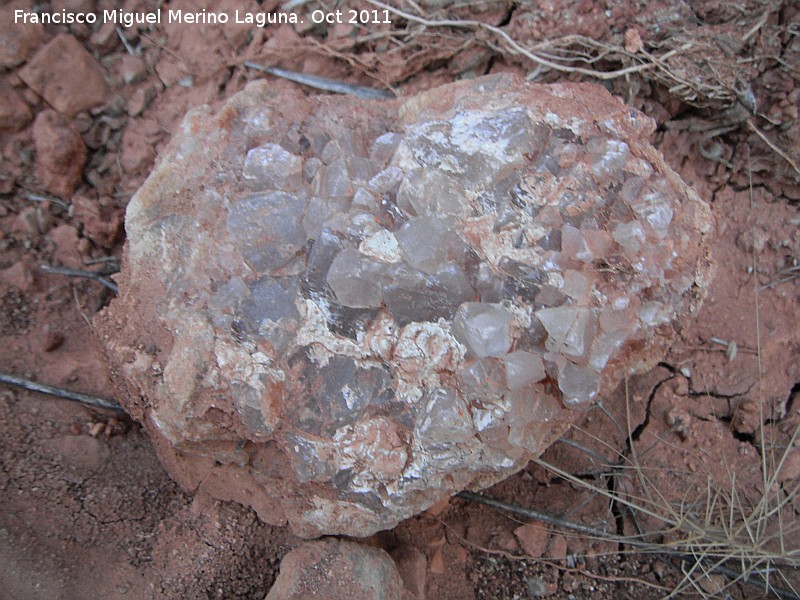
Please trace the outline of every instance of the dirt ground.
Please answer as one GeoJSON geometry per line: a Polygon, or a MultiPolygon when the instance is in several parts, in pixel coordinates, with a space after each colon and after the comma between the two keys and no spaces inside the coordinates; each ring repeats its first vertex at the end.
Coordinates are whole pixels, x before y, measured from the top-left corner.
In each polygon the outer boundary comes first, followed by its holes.
{"type": "MultiPolygon", "coordinates": [[[[570,532],[458,498],[366,541],[394,553],[422,552],[426,560],[408,575],[429,599],[594,598],[660,598],[679,588],[689,595],[761,597],[760,587],[734,580],[744,562],[735,560],[705,577],[694,553],[710,551],[706,539],[746,521],[733,547],[752,557],[751,547],[798,552],[799,468],[800,327],[797,319],[800,293],[800,123],[800,5],[790,1],[537,2],[536,11],[516,2],[455,3],[430,0],[418,3],[428,18],[472,19],[492,25],[542,56],[597,58],[590,64],[555,62],[609,72],[663,57],[646,68],[600,82],[658,122],[654,142],[677,172],[711,203],[718,220],[717,275],[699,316],[680,325],[670,354],[655,370],[631,378],[542,457],[562,474],[535,464],[486,492],[487,496],[593,528],[657,543],[662,551],[570,532]],[[632,499],[648,510],[629,510],[621,499],[632,499]]],[[[90,321],[112,295],[99,282],[43,272],[41,264],[100,270],[122,255],[124,207],[189,107],[226,98],[263,74],[242,66],[246,59],[407,94],[462,77],[509,70],[542,81],[592,77],[544,67],[517,53],[494,31],[478,26],[444,28],[401,19],[382,25],[141,25],[117,30],[111,25],[14,25],[13,9],[32,10],[33,0],[0,1],[0,372],[105,397],[115,393],[90,321]]],[[[183,493],[163,470],[139,425],[82,406],[3,386],[0,395],[0,598],[263,598],[277,575],[280,559],[301,541],[283,529],[262,524],[249,509],[183,493]]],[[[121,7],[109,0],[54,0],[36,6],[52,12],[98,12],[121,7]]],[[[213,10],[282,12],[277,1],[226,0],[213,10]]],[[[771,564],[770,584],[800,592],[797,572],[771,564]]],[[[175,0],[168,8],[196,11],[213,5],[205,0],[175,0]]],[[[152,12],[161,1],[127,0],[125,12],[152,12]]],[[[298,15],[330,5],[300,2],[298,15]]]]}

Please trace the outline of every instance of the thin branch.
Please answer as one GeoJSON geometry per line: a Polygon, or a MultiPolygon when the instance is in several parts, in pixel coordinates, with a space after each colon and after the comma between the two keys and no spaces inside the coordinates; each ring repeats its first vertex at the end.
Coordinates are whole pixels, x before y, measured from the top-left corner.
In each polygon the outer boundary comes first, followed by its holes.
{"type": "Polygon", "coordinates": [[[245,61],[244,66],[258,70],[307,86],[326,91],[351,95],[367,99],[385,100],[396,98],[392,92],[353,84],[319,76],[273,67],[269,67],[250,61],[245,61]]]}
{"type": "Polygon", "coordinates": [[[53,266],[44,264],[40,266],[45,272],[68,276],[85,278],[94,280],[106,287],[116,294],[118,294],[118,285],[100,273],[87,270],[53,266]]]}
{"type": "Polygon", "coordinates": [[[456,495],[460,498],[486,505],[496,510],[501,510],[543,522],[549,525],[568,529],[603,540],[616,542],[641,548],[652,553],[691,562],[694,568],[702,567],[706,572],[717,572],[732,580],[750,584],[766,592],[770,592],[788,600],[800,600],[799,596],[793,590],[778,588],[751,575],[755,574],[744,570],[731,569],[723,564],[730,556],[723,554],[710,564],[705,565],[716,553],[710,552],[701,556],[676,550],[662,544],[651,543],[629,536],[623,536],[573,522],[545,513],[496,500],[468,491],[463,491],[456,495]]]}
{"type": "Polygon", "coordinates": [[[31,193],[29,193],[24,196],[28,201],[39,202],[48,202],[56,204],[68,210],[71,208],[71,204],[53,196],[31,193]]]}
{"type": "Polygon", "coordinates": [[[127,39],[124,34],[121,27],[116,24],[115,29],[123,45],[130,55],[137,57],[141,56],[141,51],[133,47],[127,39]]]}
{"type": "Polygon", "coordinates": [[[125,410],[116,402],[98,397],[36,382],[3,373],[0,373],[0,383],[11,385],[25,389],[80,403],[91,407],[104,409],[124,414],[125,410]]]}
{"type": "Polygon", "coordinates": [[[800,175],[800,166],[790,157],[770,140],[749,118],[746,122],[749,129],[753,132],[776,153],[787,162],[798,175],[800,175]]]}
{"type": "Polygon", "coordinates": [[[462,491],[456,496],[466,500],[483,504],[497,510],[501,510],[539,521],[552,526],[568,529],[596,538],[644,547],[652,548],[653,544],[640,540],[634,539],[563,519],[557,516],[527,508],[521,507],[496,500],[468,491],[462,491]]]}

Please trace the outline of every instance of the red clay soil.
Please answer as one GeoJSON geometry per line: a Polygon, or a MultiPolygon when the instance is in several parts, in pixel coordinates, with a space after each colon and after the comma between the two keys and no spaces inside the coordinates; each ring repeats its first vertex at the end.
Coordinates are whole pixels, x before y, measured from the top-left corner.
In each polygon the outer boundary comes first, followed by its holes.
{"type": "MultiPolygon", "coordinates": [[[[459,77],[498,71],[531,72],[533,63],[510,62],[485,45],[473,42],[454,52],[430,31],[420,29],[403,50],[348,43],[357,32],[351,27],[161,25],[151,31],[125,30],[139,57],[128,53],[112,26],[14,26],[12,8],[30,9],[33,1],[18,0],[0,8],[0,372],[105,397],[114,389],[90,321],[112,293],[96,282],[43,272],[41,264],[100,270],[112,263],[96,261],[122,255],[124,207],[188,108],[228,97],[260,74],[239,66],[248,59],[369,85],[392,81],[400,92],[420,90],[459,77]],[[43,195],[58,196],[63,202],[40,201],[43,195]]],[[[798,323],[800,229],[798,173],[747,124],[748,113],[712,104],[693,108],[655,79],[632,77],[608,81],[610,89],[659,123],[654,141],[675,169],[709,201],[718,220],[717,273],[704,307],[694,321],[682,324],[670,353],[655,370],[630,379],[542,458],[600,490],[654,497],[667,521],[679,512],[703,520],[708,490],[737,491],[736,507],[746,507],[764,495],[761,454],[785,459],[779,470],[768,464],[770,495],[787,501],[780,518],[785,529],[797,521],[800,450],[791,438],[800,425],[800,339],[798,323]],[[716,137],[708,133],[722,124],[725,131],[716,137]]],[[[165,473],[140,426],[75,404],[4,386],[0,392],[0,596],[6,598],[263,598],[274,580],[282,556],[301,542],[285,530],[265,525],[249,509],[183,493],[165,473]]],[[[366,541],[399,555],[426,559],[399,561],[428,599],[581,598],[660,598],[681,584],[681,561],[666,555],[646,554],[629,545],[597,540],[457,498],[366,541]]],[[[451,13],[501,26],[519,41],[529,43],[574,33],[629,46],[667,44],[673,39],[725,39],[733,56],[756,43],[761,58],[740,67],[761,115],[748,117],[762,135],[797,164],[800,44],[797,5],[749,3],[742,14],[731,14],[728,3],[663,0],[641,8],[631,0],[606,11],[593,2],[545,3],[535,13],[508,2],[480,4],[451,13]]],[[[669,530],[663,519],[630,512],[596,491],[534,465],[484,493],[488,496],[617,534],[669,530]]],[[[53,11],[91,11],[118,8],[105,0],[53,0],[53,11]]],[[[718,573],[697,580],[704,594],[716,594],[730,579],[718,573]]],[[[724,591],[737,598],[759,597],[758,588],[739,582],[724,591]]],[[[255,2],[228,0],[217,10],[260,10],[255,2]]],[[[200,10],[204,0],[183,0],[169,6],[200,10]]],[[[649,537],[672,544],[683,537],[675,531],[649,537]]],[[[154,10],[148,2],[129,1],[126,11],[154,10]]],[[[800,588],[796,573],[790,582],[773,579],[775,586],[800,588]]],[[[434,16],[442,2],[421,2],[434,16]]],[[[764,524],[768,532],[777,528],[777,513],[764,524]]],[[[273,10],[279,3],[266,0],[260,9],[273,10]]]]}

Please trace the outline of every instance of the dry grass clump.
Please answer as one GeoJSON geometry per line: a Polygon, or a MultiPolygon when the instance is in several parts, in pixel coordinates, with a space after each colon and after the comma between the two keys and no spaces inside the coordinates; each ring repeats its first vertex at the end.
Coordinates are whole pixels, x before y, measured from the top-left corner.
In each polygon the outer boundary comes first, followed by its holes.
{"type": "Polygon", "coordinates": [[[536,462],[552,473],[593,494],[605,496],[626,524],[627,535],[607,534],[593,530],[593,537],[619,543],[627,552],[655,554],[676,564],[682,570],[682,577],[668,597],[675,597],[691,589],[706,597],[717,597],[739,583],[754,584],[780,598],[800,598],[800,592],[793,574],[800,570],[800,523],[796,517],[800,502],[800,482],[787,480],[783,475],[783,468],[791,451],[798,452],[799,424],[781,448],[762,446],[760,456],[762,478],[758,485],[749,489],[728,466],[701,461],[699,470],[694,473],[641,463],[632,444],[630,452],[617,454],[621,462],[609,472],[614,481],[609,487],[604,479],[594,480],[576,476],[540,459],[536,462]],[[659,484],[666,477],[685,484],[685,494],[679,498],[669,497],[659,484]],[[719,484],[726,478],[727,485],[719,484]]]}
{"type": "MultiPolygon", "coordinates": [[[[449,80],[481,74],[497,58],[526,69],[529,79],[552,81],[565,78],[612,82],[617,93],[631,97],[643,89],[662,89],[671,97],[706,111],[710,120],[706,130],[720,136],[743,128],[789,166],[795,178],[800,178],[800,159],[792,149],[792,136],[786,133],[795,123],[777,121],[759,113],[758,100],[750,84],[767,70],[776,66],[796,81],[800,73],[786,50],[800,31],[791,19],[785,20],[788,0],[748,0],[723,6],[700,23],[693,16],[680,20],[681,28],[657,27],[651,39],[643,41],[636,30],[599,32],[597,38],[574,34],[522,41],[513,36],[529,29],[523,24],[537,19],[537,7],[502,0],[476,2],[359,0],[348,3],[348,8],[391,15],[391,23],[368,23],[343,33],[324,27],[307,31],[295,48],[283,48],[280,55],[258,57],[272,64],[313,52],[330,57],[390,88],[415,76],[435,71],[449,80]]],[[[335,10],[339,5],[332,0],[301,1],[305,9],[335,10]]]]}

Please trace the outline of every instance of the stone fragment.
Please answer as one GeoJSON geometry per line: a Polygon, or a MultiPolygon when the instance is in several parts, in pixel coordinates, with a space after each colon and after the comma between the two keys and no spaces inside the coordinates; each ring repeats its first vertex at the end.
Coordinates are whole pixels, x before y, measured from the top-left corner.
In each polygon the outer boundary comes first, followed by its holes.
{"type": "Polygon", "coordinates": [[[120,57],[117,67],[118,72],[123,82],[128,85],[140,82],[147,78],[147,67],[145,62],[140,58],[129,54],[125,54],[120,57]]]}
{"type": "Polygon", "coordinates": [[[134,117],[138,116],[148,108],[157,95],[156,87],[149,85],[139,88],[131,94],[127,102],[126,111],[130,117],[134,117]]]}
{"type": "Polygon", "coordinates": [[[38,113],[33,126],[33,135],[36,152],[36,171],[38,179],[49,193],[68,201],[82,182],[83,171],[87,158],[87,150],[79,131],[54,111],[46,110],[38,113]]]}
{"type": "Polygon", "coordinates": [[[79,112],[105,103],[109,92],[104,76],[104,70],[75,38],[68,34],[60,34],[38,50],[28,63],[19,72],[20,78],[58,112],[70,117],[79,112]]]}
{"type": "Polygon", "coordinates": [[[425,554],[420,550],[413,546],[404,544],[392,550],[390,554],[396,565],[403,581],[405,589],[417,600],[426,600],[427,560],[425,554]]]}
{"type": "Polygon", "coordinates": [[[80,224],[83,237],[91,240],[99,246],[110,248],[119,237],[122,229],[121,224],[121,216],[119,212],[110,207],[101,206],[96,197],[79,193],[74,196],[72,201],[74,221],[80,224]]]}
{"type": "Polygon", "coordinates": [[[782,458],[782,464],[776,478],[781,484],[795,480],[800,479],[800,449],[796,448],[786,453],[785,458],[782,458]]]}
{"type": "Polygon", "coordinates": [[[29,107],[15,89],[0,81],[0,131],[17,131],[29,124],[33,116],[29,107]]]}
{"type": "Polygon", "coordinates": [[[13,68],[24,62],[46,37],[43,27],[39,24],[28,23],[24,24],[16,23],[14,17],[15,10],[31,11],[33,2],[22,0],[17,0],[0,7],[0,68],[13,68]]]}
{"type": "Polygon", "coordinates": [[[712,271],[707,253],[713,222],[707,205],[673,173],[646,140],[654,123],[593,85],[532,85],[504,75],[456,83],[404,99],[382,102],[346,97],[308,96],[286,82],[255,81],[216,110],[204,106],[190,112],[156,167],[126,208],[127,242],[119,295],[96,323],[128,392],[126,408],[145,424],[170,472],[186,488],[252,506],[265,521],[289,524],[301,537],[328,534],[369,535],[429,508],[461,490],[488,487],[522,468],[629,374],[656,364],[679,323],[699,307],[712,271]],[[153,377],[153,360],[163,367],[162,377],[153,377]]]}
{"type": "Polygon", "coordinates": [[[539,522],[522,525],[514,530],[514,535],[517,539],[520,545],[527,555],[532,558],[541,558],[546,552],[550,536],[549,532],[544,524],[539,522]]]}
{"type": "Polygon", "coordinates": [[[401,600],[403,596],[403,582],[395,564],[387,553],[380,549],[347,541],[328,539],[319,541],[308,542],[288,553],[281,562],[280,574],[264,600],[303,600],[316,597],[332,600],[401,600]]]}
{"type": "Polygon", "coordinates": [[[553,560],[564,560],[567,556],[568,548],[566,538],[560,534],[554,534],[551,538],[549,542],[546,554],[546,558],[553,560]]]}

